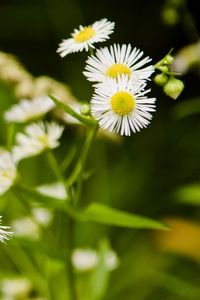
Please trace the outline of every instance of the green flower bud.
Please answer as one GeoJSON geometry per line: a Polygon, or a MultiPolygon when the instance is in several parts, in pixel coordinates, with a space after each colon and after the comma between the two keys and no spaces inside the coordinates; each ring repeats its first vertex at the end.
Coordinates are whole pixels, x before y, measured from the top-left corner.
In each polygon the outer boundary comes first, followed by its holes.
{"type": "Polygon", "coordinates": [[[161,74],[156,75],[154,79],[155,83],[160,86],[162,86],[166,84],[168,80],[168,76],[165,74],[161,73],[161,74]]]}
{"type": "Polygon", "coordinates": [[[173,99],[176,100],[179,95],[180,95],[184,88],[184,85],[182,81],[178,79],[175,78],[175,77],[171,77],[173,78],[170,78],[168,82],[165,84],[164,88],[164,92],[173,99]]]}
{"type": "Polygon", "coordinates": [[[162,66],[158,66],[157,69],[158,69],[164,73],[167,73],[169,70],[167,66],[160,65],[162,66]]]}
{"type": "Polygon", "coordinates": [[[163,62],[163,63],[167,65],[171,65],[174,59],[169,53],[165,58],[163,62]]]}
{"type": "Polygon", "coordinates": [[[89,115],[90,113],[90,105],[86,103],[81,106],[81,110],[80,110],[82,115],[89,115]]]}

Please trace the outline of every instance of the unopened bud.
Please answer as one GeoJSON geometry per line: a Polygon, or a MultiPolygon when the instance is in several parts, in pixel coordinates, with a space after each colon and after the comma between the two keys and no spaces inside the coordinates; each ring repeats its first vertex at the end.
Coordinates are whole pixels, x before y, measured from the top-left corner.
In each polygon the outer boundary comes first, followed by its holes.
{"type": "Polygon", "coordinates": [[[166,84],[168,80],[168,76],[166,74],[162,73],[157,75],[156,75],[154,79],[155,83],[158,85],[162,86],[166,84]]]}
{"type": "Polygon", "coordinates": [[[169,70],[167,66],[160,65],[162,66],[158,66],[157,69],[158,69],[164,73],[167,73],[169,70]]]}
{"type": "Polygon", "coordinates": [[[81,106],[81,110],[80,110],[82,115],[89,115],[90,113],[90,108],[89,104],[86,103],[81,106]]]}
{"type": "Polygon", "coordinates": [[[174,59],[169,53],[165,58],[163,62],[163,63],[167,65],[171,65],[174,59]]]}
{"type": "Polygon", "coordinates": [[[182,81],[178,79],[177,79],[174,77],[173,77],[165,84],[164,88],[164,92],[173,99],[176,100],[179,95],[180,95],[184,88],[184,85],[182,81]]]}

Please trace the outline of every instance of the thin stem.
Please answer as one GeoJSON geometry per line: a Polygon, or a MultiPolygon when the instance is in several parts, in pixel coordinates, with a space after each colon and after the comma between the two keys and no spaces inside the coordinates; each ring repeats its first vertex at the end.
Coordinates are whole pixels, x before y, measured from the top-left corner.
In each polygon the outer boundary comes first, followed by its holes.
{"type": "Polygon", "coordinates": [[[87,117],[80,115],[74,111],[71,107],[66,104],[63,103],[54,97],[55,96],[50,95],[49,96],[60,109],[61,109],[72,116],[78,120],[82,123],[89,126],[93,125],[97,123],[93,118],[89,117],[87,117]]]}
{"type": "Polygon", "coordinates": [[[98,127],[96,126],[92,126],[94,127],[89,128],[85,143],[83,147],[82,152],[80,156],[79,161],[77,165],[77,170],[80,172],[76,172],[77,177],[78,181],[76,196],[74,200],[74,206],[77,207],[79,203],[80,199],[81,191],[82,193],[83,176],[85,167],[89,152],[90,149],[93,141],[96,135],[97,129],[98,127]]]}
{"type": "MultiPolygon", "coordinates": [[[[74,238],[75,222],[72,218],[68,218],[68,247],[66,263],[66,271],[68,275],[69,285],[70,300],[77,300],[76,292],[76,288],[74,275],[72,263],[71,261],[71,257],[74,246],[74,238]]],[[[71,192],[65,183],[65,180],[60,167],[55,157],[51,151],[50,150],[47,154],[48,160],[51,167],[53,171],[57,177],[65,186],[68,197],[70,197],[71,203],[72,204],[71,192]]]]}
{"type": "Polygon", "coordinates": [[[15,123],[12,123],[8,125],[7,136],[7,146],[8,150],[11,150],[13,143],[15,132],[15,123]]]}
{"type": "Polygon", "coordinates": [[[64,182],[64,180],[61,170],[55,157],[53,153],[51,153],[53,152],[49,150],[47,153],[47,157],[49,164],[51,168],[58,180],[59,181],[64,182]]]}

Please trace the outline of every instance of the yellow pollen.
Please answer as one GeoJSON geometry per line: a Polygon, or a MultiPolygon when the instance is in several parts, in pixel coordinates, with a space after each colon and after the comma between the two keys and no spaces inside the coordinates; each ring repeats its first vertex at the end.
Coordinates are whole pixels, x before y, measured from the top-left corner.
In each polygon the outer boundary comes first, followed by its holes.
{"type": "Polygon", "coordinates": [[[87,41],[92,38],[95,35],[96,31],[90,26],[86,26],[88,27],[85,27],[78,33],[74,36],[75,41],[79,43],[81,43],[87,41]]]}
{"type": "Polygon", "coordinates": [[[129,78],[131,74],[131,72],[130,68],[126,66],[123,64],[122,64],[117,63],[113,65],[107,69],[106,74],[107,76],[113,78],[117,78],[119,74],[120,75],[125,74],[123,75],[128,75],[129,78]]]}
{"type": "Polygon", "coordinates": [[[111,102],[112,110],[116,113],[122,116],[130,113],[135,107],[135,100],[133,96],[126,92],[116,92],[111,98],[111,102]]]}

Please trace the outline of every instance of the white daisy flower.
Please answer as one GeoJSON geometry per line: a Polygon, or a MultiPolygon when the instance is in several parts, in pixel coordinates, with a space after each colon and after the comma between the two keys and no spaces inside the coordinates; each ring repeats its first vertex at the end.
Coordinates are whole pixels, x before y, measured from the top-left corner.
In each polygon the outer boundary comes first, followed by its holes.
{"type": "Polygon", "coordinates": [[[0,240],[1,242],[5,242],[5,241],[10,239],[13,234],[12,232],[11,232],[7,230],[11,227],[5,226],[1,226],[1,222],[2,216],[0,216],[0,240]]]}
{"type": "Polygon", "coordinates": [[[144,83],[133,84],[127,77],[123,75],[118,77],[118,79],[108,79],[96,87],[94,96],[91,101],[91,110],[94,117],[99,123],[100,127],[104,128],[111,132],[116,132],[127,136],[131,135],[131,132],[135,132],[134,133],[147,126],[152,118],[151,112],[155,111],[155,106],[154,104],[156,100],[155,98],[148,98],[144,95],[150,90],[144,91],[144,83]]]}
{"type": "Polygon", "coordinates": [[[17,146],[16,144],[13,148],[13,156],[15,161],[19,161],[24,158],[37,155],[47,149],[51,149],[55,148],[60,145],[59,144],[58,140],[61,136],[64,129],[64,127],[59,125],[58,124],[54,122],[48,123],[39,122],[37,123],[33,123],[24,128],[25,133],[18,133],[16,136],[17,146]]]}
{"type": "Polygon", "coordinates": [[[0,153],[0,195],[4,194],[6,191],[10,189],[10,188],[13,184],[17,176],[17,173],[16,166],[12,157],[10,153],[6,151],[4,151],[0,153]]]}
{"type": "Polygon", "coordinates": [[[93,44],[99,42],[103,42],[108,39],[109,39],[109,35],[113,32],[114,27],[114,23],[109,21],[107,19],[103,19],[99,21],[97,21],[91,25],[83,27],[81,24],[79,27],[79,29],[75,29],[73,33],[71,34],[72,38],[66,39],[65,39],[61,42],[57,51],[60,55],[62,57],[66,56],[67,54],[85,50],[88,51],[90,47],[91,48],[95,48],[93,44]]]}
{"type": "Polygon", "coordinates": [[[31,99],[33,100],[23,99],[17,104],[12,106],[9,110],[5,112],[4,117],[6,121],[20,123],[26,122],[34,119],[37,118],[41,117],[49,111],[53,109],[55,106],[54,102],[47,96],[41,96],[31,99]]]}
{"type": "Polygon", "coordinates": [[[112,46],[103,48],[96,50],[96,55],[92,55],[86,62],[87,64],[84,73],[88,80],[94,82],[103,82],[107,78],[115,78],[117,79],[119,75],[126,75],[134,80],[145,80],[149,78],[154,71],[154,66],[150,65],[145,67],[144,66],[152,60],[148,57],[146,57],[140,60],[144,53],[136,48],[132,48],[130,44],[128,45],[123,44],[121,47],[119,44],[115,44],[112,46]]]}

